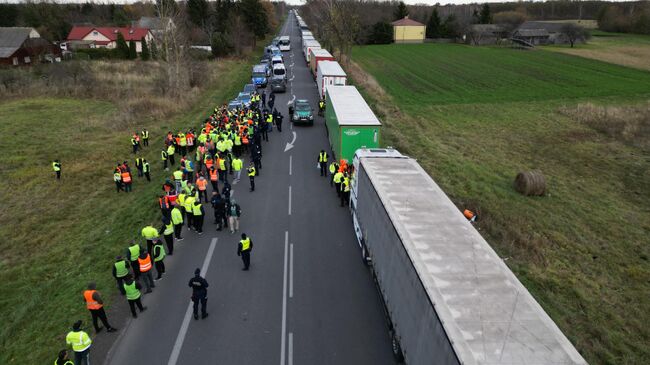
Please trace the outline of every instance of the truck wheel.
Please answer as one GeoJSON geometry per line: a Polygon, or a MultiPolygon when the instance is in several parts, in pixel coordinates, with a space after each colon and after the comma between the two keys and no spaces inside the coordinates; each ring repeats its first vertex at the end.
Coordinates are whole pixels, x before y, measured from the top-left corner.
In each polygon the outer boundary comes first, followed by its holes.
{"type": "Polygon", "coordinates": [[[402,352],[401,347],[394,331],[391,331],[392,336],[391,337],[392,347],[392,351],[395,359],[398,363],[402,363],[404,361],[404,357],[402,352]]]}

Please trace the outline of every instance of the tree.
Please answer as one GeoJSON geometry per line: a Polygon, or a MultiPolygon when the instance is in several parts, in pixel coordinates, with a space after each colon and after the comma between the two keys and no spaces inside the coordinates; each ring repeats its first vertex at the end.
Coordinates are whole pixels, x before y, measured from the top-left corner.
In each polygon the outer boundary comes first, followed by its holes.
{"type": "Polygon", "coordinates": [[[118,57],[124,59],[128,59],[130,54],[130,50],[121,32],[118,32],[117,37],[117,43],[116,47],[118,55],[118,57]]]}
{"type": "Polygon", "coordinates": [[[479,17],[479,23],[482,24],[488,24],[492,23],[491,9],[487,3],[484,3],[484,4],[481,9],[479,17]]]}
{"type": "Polygon", "coordinates": [[[14,4],[2,3],[0,6],[0,27],[13,27],[17,25],[19,16],[19,11],[18,4],[14,4]]]}
{"type": "Polygon", "coordinates": [[[524,13],[517,11],[505,11],[494,14],[493,19],[494,23],[500,25],[510,34],[518,28],[522,24],[526,21],[527,17],[524,13]]]}
{"type": "Polygon", "coordinates": [[[194,24],[199,27],[205,32],[210,40],[215,30],[215,15],[210,5],[207,0],[188,0],[186,7],[188,16],[190,21],[194,24]]]}
{"type": "Polygon", "coordinates": [[[152,41],[151,44],[151,56],[150,58],[154,60],[157,60],[158,56],[158,51],[157,46],[155,41],[152,41]]]}
{"type": "Polygon", "coordinates": [[[244,21],[254,36],[253,39],[253,45],[254,47],[257,39],[261,39],[269,32],[267,14],[259,0],[242,0],[240,4],[240,9],[243,15],[244,21]]]}
{"type": "Polygon", "coordinates": [[[221,32],[216,32],[213,36],[211,41],[211,45],[212,53],[216,58],[228,55],[233,49],[233,47],[227,35],[221,32]]]}
{"type": "Polygon", "coordinates": [[[144,61],[148,61],[151,57],[147,43],[145,37],[142,37],[141,42],[141,48],[142,46],[141,53],[141,59],[144,61]]]}
{"type": "Polygon", "coordinates": [[[441,38],[441,21],[436,7],[435,6],[427,24],[426,33],[427,38],[441,38]]]}
{"type": "Polygon", "coordinates": [[[560,32],[568,38],[571,48],[573,48],[576,41],[580,40],[584,41],[590,37],[590,33],[581,26],[574,23],[566,23],[561,27],[560,32]]]}
{"type": "Polygon", "coordinates": [[[369,44],[389,44],[393,42],[393,26],[385,21],[379,21],[373,25],[371,33],[369,37],[369,44]]]}
{"type": "Polygon", "coordinates": [[[448,38],[458,38],[460,31],[460,26],[454,14],[450,14],[443,23],[441,33],[443,37],[448,38]]]}
{"type": "Polygon", "coordinates": [[[398,4],[396,9],[394,13],[394,19],[397,20],[405,18],[408,14],[408,9],[406,5],[402,0],[398,4]]]}
{"type": "Polygon", "coordinates": [[[136,44],[134,40],[131,40],[130,39],[128,49],[129,47],[128,59],[135,60],[133,59],[137,59],[137,53],[136,44]]]}

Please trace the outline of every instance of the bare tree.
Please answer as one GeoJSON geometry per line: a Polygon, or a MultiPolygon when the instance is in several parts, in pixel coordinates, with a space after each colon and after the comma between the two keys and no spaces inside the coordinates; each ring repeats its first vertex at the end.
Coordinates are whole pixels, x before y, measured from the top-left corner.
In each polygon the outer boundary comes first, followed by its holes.
{"type": "Polygon", "coordinates": [[[360,31],[359,17],[357,14],[358,2],[353,0],[308,0],[307,6],[311,8],[310,13],[320,25],[319,34],[323,41],[332,48],[334,52],[338,52],[342,63],[348,65],[351,53],[352,46],[357,43],[357,37],[360,31]]]}
{"type": "Polygon", "coordinates": [[[590,36],[589,32],[579,25],[572,23],[565,23],[561,28],[561,33],[566,36],[570,44],[571,48],[573,48],[576,41],[586,41],[590,36]]]}
{"type": "Polygon", "coordinates": [[[173,0],[156,0],[156,10],[162,24],[171,20],[172,26],[164,26],[161,39],[161,61],[165,66],[168,85],[167,91],[174,97],[179,97],[183,95],[183,91],[187,89],[188,83],[188,78],[184,68],[185,58],[185,52],[188,48],[186,43],[186,38],[181,29],[177,25],[185,23],[184,15],[182,11],[173,0]]]}

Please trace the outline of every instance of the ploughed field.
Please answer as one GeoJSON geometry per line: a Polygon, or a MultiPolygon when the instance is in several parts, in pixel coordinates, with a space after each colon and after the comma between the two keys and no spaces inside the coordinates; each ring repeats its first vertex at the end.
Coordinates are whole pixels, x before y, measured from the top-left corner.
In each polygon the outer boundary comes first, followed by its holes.
{"type": "Polygon", "coordinates": [[[382,145],[393,146],[418,160],[460,208],[468,208],[480,213],[477,227],[587,360],[594,364],[640,364],[650,357],[650,264],[650,101],[650,72],[544,50],[529,51],[447,44],[369,46],[353,48],[353,63],[348,71],[384,124],[382,145]],[[512,184],[518,171],[540,169],[547,178],[547,194],[543,197],[523,197],[514,191],[512,184]]]}

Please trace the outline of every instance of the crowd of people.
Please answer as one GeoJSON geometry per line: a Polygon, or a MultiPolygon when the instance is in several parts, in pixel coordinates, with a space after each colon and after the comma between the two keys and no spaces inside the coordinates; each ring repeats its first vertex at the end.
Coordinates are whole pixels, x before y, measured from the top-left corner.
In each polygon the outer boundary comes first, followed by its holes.
{"type": "Polygon", "coordinates": [[[338,199],[339,197],[341,207],[349,204],[351,182],[351,178],[353,175],[353,165],[348,164],[346,160],[342,159],[339,161],[334,160],[328,165],[329,156],[326,151],[321,150],[318,155],[317,160],[320,172],[320,176],[327,177],[329,172],[329,176],[330,186],[334,186],[338,199]]]}
{"type": "MultiPolygon", "coordinates": [[[[249,107],[230,109],[226,106],[216,107],[199,127],[173,133],[170,131],[163,137],[161,155],[162,172],[170,173],[162,185],[158,201],[161,217],[160,222],[146,225],[140,232],[143,244],[135,240],[131,241],[123,254],[116,257],[112,266],[112,273],[119,291],[126,298],[133,319],[148,308],[142,302],[143,294],[151,293],[165,273],[165,258],[174,254],[174,243],[183,240],[183,227],[201,236],[204,229],[204,219],[208,202],[214,211],[216,231],[228,230],[233,235],[240,230],[241,207],[231,195],[232,185],[240,181],[245,159],[250,160],[246,170],[251,192],[255,190],[255,178],[259,176],[262,169],[262,141],[268,141],[268,134],[274,126],[281,127],[282,115],[275,109],[271,112],[266,109],[261,98],[255,94],[249,107]]],[[[73,364],[88,364],[92,341],[89,334],[82,329],[83,321],[76,320],[66,338],[66,343],[73,349],[74,363],[70,360],[67,349],[60,350],[54,365],[73,364]]],[[[104,303],[95,283],[91,282],[83,293],[83,300],[90,313],[95,331],[99,334],[105,327],[108,332],[117,331],[109,323],[104,307],[104,303]]],[[[149,145],[149,131],[144,129],[139,133],[134,133],[130,139],[138,177],[151,181],[151,164],[138,154],[149,145]]],[[[194,318],[199,319],[199,303],[201,307],[201,319],[209,316],[206,309],[208,283],[197,268],[188,284],[192,291],[192,300],[194,304],[194,318]]],[[[131,192],[134,178],[127,160],[117,164],[113,174],[117,192],[131,192]]],[[[237,255],[241,257],[244,270],[249,270],[253,241],[244,232],[237,246],[237,255]]],[[[61,163],[57,159],[52,165],[58,180],[61,172],[61,163]]]]}

